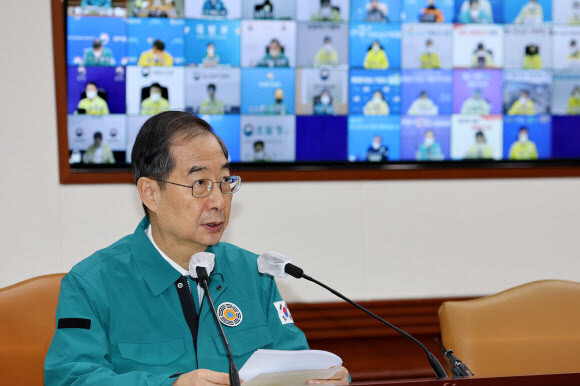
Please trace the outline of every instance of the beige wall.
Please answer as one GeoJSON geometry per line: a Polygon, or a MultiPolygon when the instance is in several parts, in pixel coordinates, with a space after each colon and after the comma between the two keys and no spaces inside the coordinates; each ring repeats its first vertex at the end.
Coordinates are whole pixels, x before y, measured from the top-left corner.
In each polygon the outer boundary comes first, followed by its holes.
{"type": "MultiPolygon", "coordinates": [[[[224,239],[254,251],[276,250],[287,254],[314,276],[358,299],[425,297],[490,293],[527,281],[546,278],[579,280],[580,256],[578,238],[580,211],[580,179],[537,179],[533,180],[494,180],[381,182],[247,183],[235,198],[231,225],[224,239]]],[[[65,271],[81,259],[132,231],[142,216],[137,194],[131,185],[65,186],[58,184],[58,174],[50,12],[48,2],[11,1],[4,5],[0,18],[0,32],[3,48],[0,71],[3,75],[0,96],[1,123],[0,162],[3,177],[0,189],[0,240],[2,247],[0,262],[0,287],[37,275],[65,271]]],[[[308,283],[288,279],[280,284],[283,294],[291,301],[333,300],[332,296],[308,283]]]]}

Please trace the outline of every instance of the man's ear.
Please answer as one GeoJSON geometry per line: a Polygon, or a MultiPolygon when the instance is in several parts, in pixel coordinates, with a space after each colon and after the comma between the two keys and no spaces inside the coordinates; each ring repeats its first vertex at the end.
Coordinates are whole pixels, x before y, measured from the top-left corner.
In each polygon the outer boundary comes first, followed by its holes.
{"type": "Polygon", "coordinates": [[[155,181],[149,178],[145,177],[140,177],[137,183],[137,188],[141,199],[143,204],[148,208],[149,212],[157,213],[159,208],[159,202],[158,202],[160,190],[159,184],[155,181]]]}

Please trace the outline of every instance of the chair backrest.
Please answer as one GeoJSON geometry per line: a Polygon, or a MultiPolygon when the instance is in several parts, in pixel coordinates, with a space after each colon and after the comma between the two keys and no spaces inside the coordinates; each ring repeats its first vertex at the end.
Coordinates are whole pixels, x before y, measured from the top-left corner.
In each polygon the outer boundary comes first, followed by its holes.
{"type": "Polygon", "coordinates": [[[580,372],[580,283],[555,280],[545,280],[522,285],[491,296],[471,300],[444,302],[439,311],[439,316],[443,343],[478,376],[534,375],[539,374],[580,372]]]}
{"type": "Polygon", "coordinates": [[[55,329],[55,314],[61,280],[64,274],[54,274],[34,278],[0,289],[0,385],[14,384],[27,385],[43,385],[43,363],[55,329]]]}

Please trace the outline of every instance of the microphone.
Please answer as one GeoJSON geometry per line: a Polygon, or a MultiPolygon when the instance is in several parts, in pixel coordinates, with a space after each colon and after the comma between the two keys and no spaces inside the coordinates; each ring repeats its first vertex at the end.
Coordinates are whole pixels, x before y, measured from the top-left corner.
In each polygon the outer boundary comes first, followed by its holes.
{"type": "Polygon", "coordinates": [[[324,288],[345,301],[389,327],[416,344],[426,353],[428,361],[435,374],[437,379],[447,378],[447,373],[435,356],[418,340],[411,335],[390,323],[333,289],[304,273],[303,269],[293,265],[288,257],[276,252],[265,252],[258,257],[258,272],[268,274],[275,277],[283,278],[289,275],[299,279],[303,278],[312,282],[324,288]]]}
{"type": "Polygon", "coordinates": [[[229,360],[229,378],[231,386],[240,386],[240,380],[238,370],[234,362],[230,346],[218,316],[215,306],[211,297],[208,285],[209,279],[209,273],[212,272],[215,265],[215,256],[213,253],[203,252],[199,252],[194,255],[190,261],[189,268],[190,276],[197,278],[204,291],[207,296],[220,332],[225,344],[229,360]]]}

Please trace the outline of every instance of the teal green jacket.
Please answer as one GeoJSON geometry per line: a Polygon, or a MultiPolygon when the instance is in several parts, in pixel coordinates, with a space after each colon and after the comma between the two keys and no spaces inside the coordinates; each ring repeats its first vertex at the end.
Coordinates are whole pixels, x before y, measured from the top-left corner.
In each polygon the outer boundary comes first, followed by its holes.
{"type": "MultiPolygon", "coordinates": [[[[228,360],[223,342],[206,298],[200,307],[195,282],[189,278],[196,306],[200,314],[196,353],[190,331],[185,319],[175,284],[181,274],[161,257],[144,232],[150,223],[144,218],[133,234],[125,237],[77,264],[62,280],[56,316],[57,328],[45,359],[44,374],[45,385],[171,385],[175,379],[169,376],[201,368],[228,373],[228,360]],[[62,328],[58,327],[60,319],[68,319],[68,323],[60,322],[62,328]]],[[[223,325],[237,365],[240,369],[256,349],[302,350],[308,348],[304,334],[278,312],[274,303],[282,301],[273,277],[257,272],[256,255],[228,243],[220,243],[206,250],[216,255],[215,267],[210,276],[210,293],[216,306],[228,301],[237,306],[242,314],[242,322],[234,327],[223,325]]]]}

